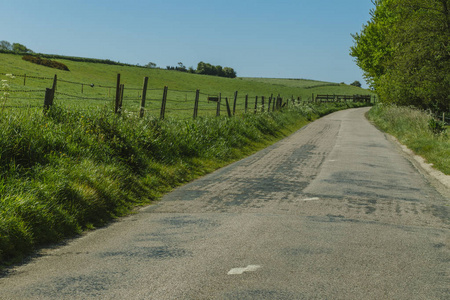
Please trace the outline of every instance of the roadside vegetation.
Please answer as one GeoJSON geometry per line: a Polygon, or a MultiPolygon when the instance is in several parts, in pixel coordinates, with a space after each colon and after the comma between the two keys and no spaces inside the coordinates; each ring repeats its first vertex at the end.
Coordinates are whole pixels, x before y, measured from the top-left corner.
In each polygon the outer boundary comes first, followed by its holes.
{"type": "MultiPolygon", "coordinates": [[[[212,117],[184,120],[173,118],[162,121],[151,116],[143,118],[127,114],[118,116],[103,110],[83,111],[73,111],[56,106],[52,107],[45,116],[41,111],[9,111],[0,115],[0,262],[4,263],[16,261],[30,253],[37,247],[79,234],[83,231],[103,225],[112,219],[132,212],[134,207],[149,203],[179,184],[187,182],[252,153],[291,133],[316,118],[337,110],[347,108],[347,104],[329,104],[311,107],[302,105],[294,106],[287,110],[257,114],[245,114],[233,117],[212,117]]],[[[350,107],[364,105],[349,103],[350,107]]]]}
{"type": "Polygon", "coordinates": [[[380,104],[375,106],[369,111],[368,116],[380,129],[396,137],[399,141],[417,154],[423,157],[437,169],[441,171],[446,175],[450,175],[450,129],[441,121],[425,111],[410,107],[406,107],[380,104]]]}
{"type": "Polygon", "coordinates": [[[354,57],[357,64],[363,71],[366,81],[377,94],[382,105],[377,105],[370,111],[369,116],[381,129],[393,135],[417,154],[423,156],[438,169],[448,175],[450,174],[450,154],[449,131],[445,124],[450,121],[450,67],[450,0],[375,0],[370,19],[360,32],[353,35],[354,43],[350,50],[350,55],[354,57]]]}

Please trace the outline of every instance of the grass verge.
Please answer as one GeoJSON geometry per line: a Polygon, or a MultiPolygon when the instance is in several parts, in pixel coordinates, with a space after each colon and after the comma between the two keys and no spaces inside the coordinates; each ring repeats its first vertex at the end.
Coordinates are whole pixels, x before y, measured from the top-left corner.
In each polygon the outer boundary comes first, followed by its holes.
{"type": "Polygon", "coordinates": [[[71,111],[54,105],[45,116],[41,111],[11,111],[0,115],[0,266],[17,262],[40,246],[60,241],[105,224],[112,219],[130,213],[134,207],[150,203],[175,187],[257,151],[293,132],[318,117],[348,107],[342,104],[323,104],[314,107],[298,106],[280,112],[240,115],[232,118],[222,117],[200,118],[193,120],[168,119],[161,121],[150,116],[142,119],[123,113],[120,117],[101,110],[89,112],[71,111]]]}
{"type": "Polygon", "coordinates": [[[380,129],[396,137],[399,141],[417,154],[423,157],[437,169],[447,175],[450,175],[450,141],[448,129],[438,132],[434,132],[430,126],[430,121],[433,117],[426,112],[410,107],[405,107],[389,106],[378,104],[371,109],[368,114],[369,119],[375,123],[380,129]]]}

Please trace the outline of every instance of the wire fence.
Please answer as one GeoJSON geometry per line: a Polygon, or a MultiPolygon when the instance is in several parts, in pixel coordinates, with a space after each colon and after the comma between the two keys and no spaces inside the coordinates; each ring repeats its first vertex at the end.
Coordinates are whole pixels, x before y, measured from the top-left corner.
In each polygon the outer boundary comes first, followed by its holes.
{"type": "MultiPolygon", "coordinates": [[[[29,76],[25,74],[14,74],[0,73],[7,78],[7,88],[3,87],[3,93],[0,105],[4,109],[47,108],[54,104],[82,111],[98,108],[109,110],[119,114],[123,112],[136,113],[141,116],[150,115],[163,119],[167,116],[183,119],[196,118],[200,116],[209,116],[232,115],[252,112],[257,113],[277,110],[287,105],[299,105],[311,102],[324,102],[324,99],[319,99],[317,95],[302,101],[301,97],[290,97],[283,99],[280,95],[256,96],[243,95],[236,91],[232,97],[226,97],[218,93],[205,93],[198,90],[180,90],[165,88],[149,88],[146,82],[148,78],[144,80],[144,85],[140,87],[122,84],[120,80],[120,74],[117,75],[117,83],[108,85],[70,80],[54,77],[29,76]]],[[[372,101],[370,95],[363,99],[351,98],[355,101],[372,101]]],[[[338,102],[343,100],[336,97],[332,100],[325,100],[338,102]]],[[[344,102],[352,99],[345,97],[344,102]]]]}

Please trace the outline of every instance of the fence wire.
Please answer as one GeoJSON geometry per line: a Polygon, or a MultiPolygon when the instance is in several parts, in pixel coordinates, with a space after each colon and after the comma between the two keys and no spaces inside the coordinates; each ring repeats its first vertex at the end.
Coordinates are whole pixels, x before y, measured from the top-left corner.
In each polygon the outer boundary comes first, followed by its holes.
{"type": "MultiPolygon", "coordinates": [[[[119,100],[121,106],[119,111],[130,113],[138,113],[143,109],[145,114],[153,115],[160,114],[163,108],[167,114],[172,113],[182,120],[192,119],[193,116],[197,116],[217,114],[219,109],[221,115],[226,115],[229,107],[231,114],[250,112],[272,111],[279,107],[277,95],[264,96],[264,106],[262,102],[262,96],[237,94],[208,93],[198,91],[198,103],[196,104],[197,90],[186,90],[168,89],[166,95],[164,95],[164,88],[153,88],[147,86],[145,107],[141,107],[143,87],[138,87],[124,84],[122,94],[119,100]],[[162,104],[164,96],[166,102],[162,104]],[[216,99],[221,99],[218,104],[216,99]],[[202,113],[197,114],[194,110],[202,113]]],[[[81,111],[89,111],[90,102],[104,101],[106,105],[111,105],[111,111],[116,103],[116,85],[103,85],[95,83],[85,83],[57,78],[57,89],[54,93],[58,102],[81,111]],[[81,91],[74,91],[67,85],[76,85],[81,86],[81,91]],[[105,91],[100,89],[107,89],[105,97],[105,91]]],[[[5,108],[18,108],[41,107],[41,105],[37,106],[23,105],[19,102],[43,101],[47,89],[21,88],[22,84],[11,78],[11,89],[7,91],[8,95],[6,99],[13,103],[6,103],[5,108]],[[42,98],[38,98],[37,93],[42,93],[42,98]]],[[[24,78],[23,83],[24,87],[26,79],[51,80],[55,78],[15,74],[0,73],[0,75],[5,75],[24,78]]],[[[283,102],[289,105],[306,102],[294,97],[286,97],[283,102]]]]}

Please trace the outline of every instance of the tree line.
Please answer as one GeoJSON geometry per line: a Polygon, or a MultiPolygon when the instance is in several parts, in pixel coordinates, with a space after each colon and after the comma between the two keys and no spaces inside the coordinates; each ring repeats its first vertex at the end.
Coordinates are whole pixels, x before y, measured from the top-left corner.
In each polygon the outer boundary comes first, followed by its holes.
{"type": "MultiPolygon", "coordinates": [[[[177,66],[167,66],[166,69],[169,70],[174,70],[182,72],[186,72],[194,74],[208,75],[215,76],[231,78],[236,78],[237,75],[234,69],[229,67],[223,67],[219,65],[212,65],[208,63],[202,61],[198,63],[196,70],[192,67],[186,68],[182,62],[179,62],[177,66]]],[[[152,68],[156,67],[156,63],[150,63],[145,66],[152,68]]]]}
{"type": "Polygon", "coordinates": [[[134,65],[123,63],[117,62],[107,59],[99,59],[79,57],[67,56],[63,55],[51,54],[37,53],[28,48],[22,44],[16,43],[11,44],[10,42],[2,40],[4,41],[0,41],[0,53],[4,53],[25,54],[43,58],[52,59],[63,59],[72,61],[83,62],[97,63],[113,65],[126,66],[134,66],[134,65]]]}
{"type": "Polygon", "coordinates": [[[25,46],[19,43],[13,43],[11,44],[10,42],[3,40],[1,41],[0,42],[0,50],[4,52],[23,53],[29,54],[30,53],[35,53],[30,49],[29,49],[25,46]]]}
{"type": "Polygon", "coordinates": [[[350,55],[354,57],[357,64],[364,72],[364,76],[369,85],[378,93],[381,101],[401,105],[411,105],[421,108],[437,111],[450,111],[450,0],[372,0],[375,6],[370,12],[371,18],[363,27],[360,33],[353,34],[354,44],[350,50],[350,55]]]}

